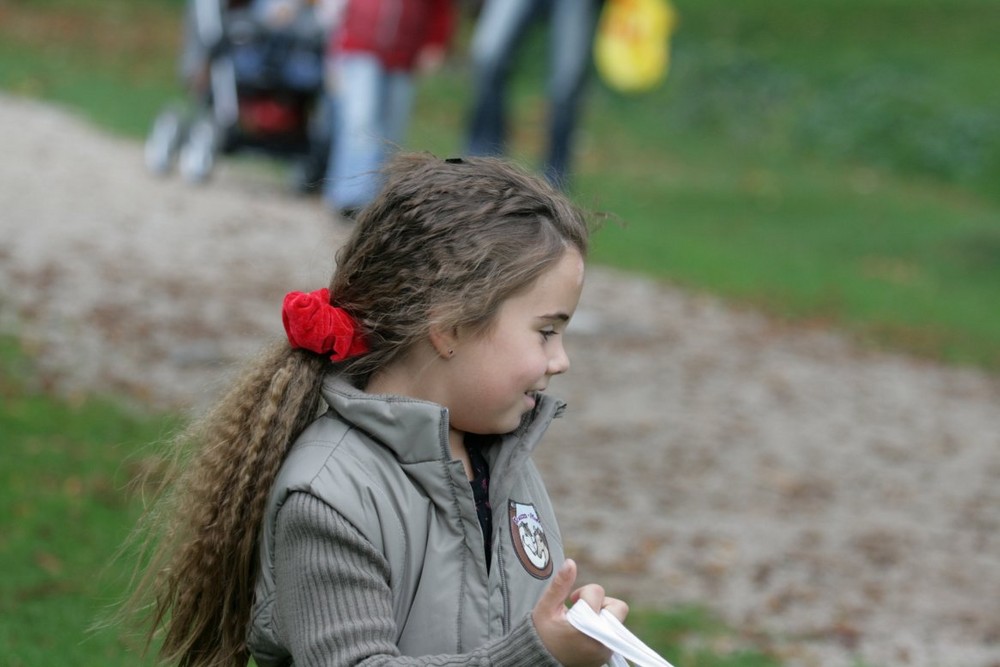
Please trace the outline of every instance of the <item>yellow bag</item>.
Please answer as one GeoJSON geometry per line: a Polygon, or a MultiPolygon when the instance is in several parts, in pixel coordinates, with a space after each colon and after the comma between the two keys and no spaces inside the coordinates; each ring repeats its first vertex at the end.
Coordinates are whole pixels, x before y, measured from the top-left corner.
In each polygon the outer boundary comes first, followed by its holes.
{"type": "Polygon", "coordinates": [[[594,46],[594,58],[598,74],[610,87],[624,93],[634,93],[650,90],[660,83],[666,76],[669,66],[670,37],[677,23],[677,14],[669,0],[606,0],[597,27],[594,46]]]}

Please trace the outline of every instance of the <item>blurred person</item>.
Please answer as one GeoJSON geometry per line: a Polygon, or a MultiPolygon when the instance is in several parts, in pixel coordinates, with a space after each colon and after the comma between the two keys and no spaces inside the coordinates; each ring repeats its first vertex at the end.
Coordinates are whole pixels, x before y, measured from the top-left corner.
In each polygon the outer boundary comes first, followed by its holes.
{"type": "Polygon", "coordinates": [[[547,92],[548,103],[547,136],[548,145],[543,167],[546,179],[558,187],[566,189],[570,170],[573,136],[577,125],[582,97],[589,71],[594,35],[603,0],[486,0],[477,19],[471,45],[474,82],[474,98],[468,130],[467,152],[472,155],[501,155],[506,152],[507,130],[506,86],[513,60],[527,30],[534,21],[546,18],[549,50],[547,92]]]}
{"type": "Polygon", "coordinates": [[[323,198],[330,209],[348,220],[373,199],[380,186],[380,170],[394,147],[402,143],[412,110],[414,75],[439,68],[444,61],[454,28],[455,14],[452,0],[345,0],[336,29],[331,32],[328,51],[329,73],[327,84],[332,130],[332,139],[323,198]]]}

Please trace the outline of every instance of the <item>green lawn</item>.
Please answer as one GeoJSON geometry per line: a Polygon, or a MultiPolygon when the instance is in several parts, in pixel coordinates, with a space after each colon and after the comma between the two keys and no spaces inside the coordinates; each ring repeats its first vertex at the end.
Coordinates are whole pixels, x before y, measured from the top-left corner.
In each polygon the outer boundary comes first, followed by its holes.
{"type": "Polygon", "coordinates": [[[4,510],[0,515],[0,653],[9,667],[38,667],[68,663],[80,665],[136,665],[141,663],[116,630],[91,631],[108,613],[121,592],[129,564],[112,558],[138,516],[139,505],[125,490],[144,462],[143,451],[176,422],[176,418],[128,413],[110,401],[89,397],[71,401],[56,400],[31,387],[32,367],[19,348],[8,339],[0,339],[0,505],[4,510]]]}
{"type": "MultiPolygon", "coordinates": [[[[623,98],[598,85],[591,89],[579,143],[580,161],[574,192],[582,203],[612,214],[621,224],[608,224],[596,239],[594,256],[598,261],[651,275],[765,309],[779,317],[838,326],[870,344],[950,361],[1000,369],[1000,310],[990,305],[1000,300],[1000,89],[990,82],[1000,67],[1000,51],[992,46],[1000,24],[1000,2],[815,1],[804,3],[773,0],[740,1],[677,1],[681,19],[667,85],[648,95],[623,98]]],[[[461,151],[460,128],[467,98],[465,71],[458,67],[423,84],[412,137],[442,154],[461,151]]],[[[544,103],[537,63],[544,62],[544,45],[535,37],[517,77],[515,157],[534,165],[537,160],[544,103]]]]}

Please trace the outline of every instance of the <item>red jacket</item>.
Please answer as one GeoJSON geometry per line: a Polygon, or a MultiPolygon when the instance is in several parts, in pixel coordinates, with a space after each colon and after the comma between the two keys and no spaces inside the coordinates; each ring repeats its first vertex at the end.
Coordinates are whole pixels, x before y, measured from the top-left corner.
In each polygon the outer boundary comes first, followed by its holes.
{"type": "Polygon", "coordinates": [[[338,27],[332,32],[330,46],[331,52],[367,52],[376,54],[387,69],[413,70],[418,53],[425,47],[434,46],[445,48],[449,42],[454,28],[454,8],[452,0],[348,0],[338,27]]]}

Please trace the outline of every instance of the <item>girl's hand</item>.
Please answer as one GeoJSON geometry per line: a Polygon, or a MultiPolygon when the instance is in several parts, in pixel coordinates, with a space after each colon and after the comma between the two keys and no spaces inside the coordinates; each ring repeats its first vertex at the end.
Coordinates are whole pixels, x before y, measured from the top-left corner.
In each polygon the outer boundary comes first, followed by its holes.
{"type": "Polygon", "coordinates": [[[605,596],[604,588],[596,584],[586,585],[570,593],[577,575],[577,569],[574,561],[568,558],[556,573],[548,587],[534,607],[532,614],[533,623],[544,645],[556,660],[566,667],[588,667],[602,665],[610,659],[611,651],[602,644],[578,631],[568,622],[566,602],[568,597],[573,603],[582,598],[597,612],[606,609],[622,622],[628,615],[628,606],[624,601],[605,596]]]}

